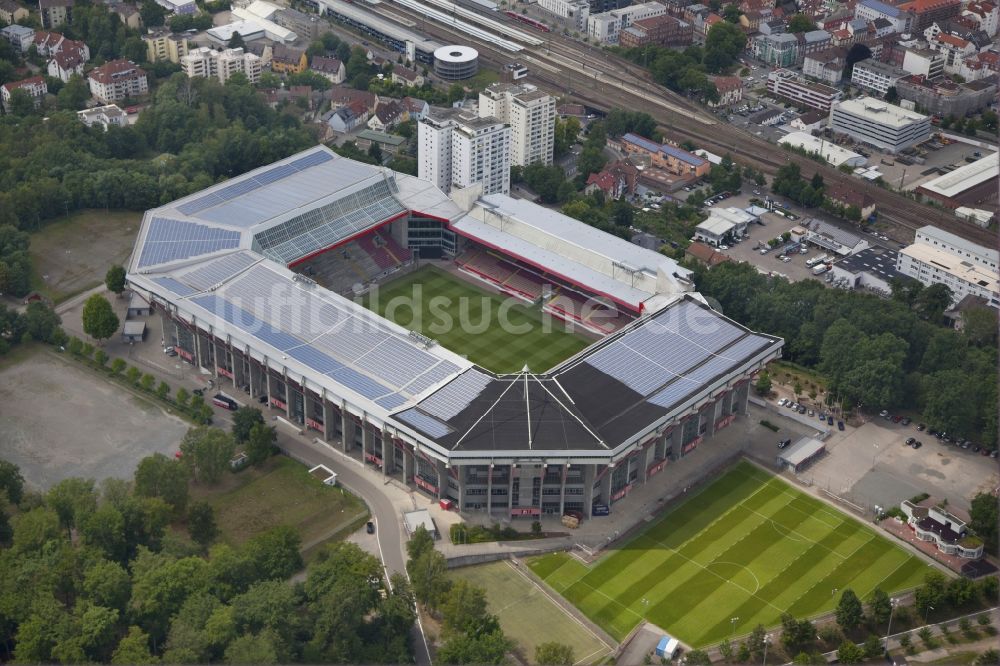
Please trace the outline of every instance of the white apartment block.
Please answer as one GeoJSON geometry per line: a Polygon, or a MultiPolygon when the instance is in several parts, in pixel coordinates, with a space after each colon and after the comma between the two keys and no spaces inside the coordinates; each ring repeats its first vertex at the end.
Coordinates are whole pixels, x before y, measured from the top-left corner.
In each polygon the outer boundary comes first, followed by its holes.
{"type": "Polygon", "coordinates": [[[573,19],[577,30],[583,32],[587,31],[588,21],[590,14],[590,4],[588,0],[539,0],[538,5],[540,8],[562,18],[569,18],[573,19]]]}
{"type": "Polygon", "coordinates": [[[88,75],[88,81],[91,93],[97,99],[106,104],[110,104],[120,100],[148,93],[148,84],[146,72],[129,60],[120,59],[109,62],[92,70],[88,75]]]}
{"type": "Polygon", "coordinates": [[[867,96],[840,102],[833,105],[830,116],[830,127],[833,131],[850,136],[861,142],[889,152],[895,153],[920,143],[929,138],[931,129],[930,118],[888,103],[867,96]]]}
{"type": "Polygon", "coordinates": [[[484,194],[509,193],[511,156],[511,127],[495,118],[482,118],[453,109],[432,109],[418,124],[418,177],[431,182],[447,194],[453,187],[460,188],[482,182],[484,194]]]}
{"type": "Polygon", "coordinates": [[[917,231],[914,243],[898,252],[897,271],[920,281],[923,285],[944,284],[951,290],[954,304],[969,294],[982,298],[992,307],[1000,309],[1000,294],[997,251],[969,242],[951,233],[926,225],[917,231]]]}
{"type": "Polygon", "coordinates": [[[228,49],[221,51],[216,51],[207,47],[202,47],[192,50],[179,60],[185,74],[190,78],[216,78],[224,85],[235,72],[242,72],[251,84],[259,82],[262,70],[262,63],[260,58],[252,53],[245,53],[242,48],[228,49]]]}
{"type": "Polygon", "coordinates": [[[899,79],[906,77],[908,73],[904,70],[895,66],[872,59],[866,59],[855,64],[851,80],[854,85],[865,90],[876,92],[880,96],[885,96],[889,89],[894,86],[899,79]]]}
{"type": "Polygon", "coordinates": [[[944,73],[944,55],[930,49],[916,50],[909,49],[905,52],[902,65],[902,69],[909,74],[922,75],[928,78],[936,78],[944,73]]]}
{"type": "Polygon", "coordinates": [[[490,86],[479,95],[479,116],[486,118],[492,117],[510,126],[511,140],[511,165],[525,166],[538,162],[547,165],[552,163],[554,144],[554,130],[556,115],[556,98],[539,90],[534,85],[497,83],[490,86]]]}
{"type": "Polygon", "coordinates": [[[617,44],[619,35],[621,31],[631,26],[635,21],[665,15],[667,6],[658,2],[647,2],[588,16],[587,26],[588,36],[602,43],[617,44]]]}
{"type": "Polygon", "coordinates": [[[83,110],[77,112],[78,119],[88,127],[92,127],[96,125],[101,126],[106,132],[109,126],[113,126],[123,127],[127,125],[127,116],[123,110],[116,105],[112,104],[83,110]]]}

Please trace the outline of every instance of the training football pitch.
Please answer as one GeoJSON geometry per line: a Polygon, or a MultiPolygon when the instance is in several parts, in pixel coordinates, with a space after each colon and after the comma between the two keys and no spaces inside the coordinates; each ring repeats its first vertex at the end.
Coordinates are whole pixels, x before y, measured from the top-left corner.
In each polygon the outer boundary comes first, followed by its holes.
{"type": "Polygon", "coordinates": [[[529,562],[533,571],[619,641],[643,618],[693,646],[707,646],[731,635],[748,633],[758,624],[777,626],[784,611],[802,619],[834,608],[840,591],[850,588],[864,600],[876,587],[890,593],[919,585],[930,566],[848,516],[746,462],[741,462],[712,484],[688,498],[627,543],[588,566],[565,552],[543,556],[529,562]]]}
{"type": "Polygon", "coordinates": [[[543,316],[540,310],[505,297],[490,293],[433,266],[427,266],[383,286],[365,299],[366,307],[402,326],[434,339],[447,348],[494,372],[507,373],[520,371],[526,364],[533,372],[544,372],[591,344],[587,338],[569,331],[561,321],[543,316]]]}

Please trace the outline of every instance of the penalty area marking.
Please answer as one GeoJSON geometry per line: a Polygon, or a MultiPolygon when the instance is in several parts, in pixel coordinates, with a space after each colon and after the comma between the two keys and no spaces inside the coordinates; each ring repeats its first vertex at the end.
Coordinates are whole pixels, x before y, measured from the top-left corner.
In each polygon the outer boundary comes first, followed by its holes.
{"type": "Polygon", "coordinates": [[[725,561],[715,561],[702,566],[707,570],[716,565],[727,565],[737,567],[744,570],[752,576],[756,586],[754,590],[750,592],[751,596],[755,596],[760,589],[761,586],[758,578],[749,567],[735,562],[725,561]]]}

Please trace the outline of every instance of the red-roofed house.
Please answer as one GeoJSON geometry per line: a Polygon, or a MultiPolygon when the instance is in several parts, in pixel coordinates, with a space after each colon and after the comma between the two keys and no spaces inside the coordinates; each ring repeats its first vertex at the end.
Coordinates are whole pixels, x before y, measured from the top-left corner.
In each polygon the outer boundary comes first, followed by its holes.
{"type": "Polygon", "coordinates": [[[82,53],[78,50],[64,49],[53,57],[47,64],[47,71],[50,76],[60,79],[64,82],[68,82],[73,74],[82,76],[84,68],[85,60],[82,53]]]}
{"type": "Polygon", "coordinates": [[[967,81],[974,81],[995,75],[999,71],[998,66],[1000,63],[1000,55],[995,52],[988,51],[979,53],[964,59],[960,63],[956,73],[962,77],[967,81]]]}
{"type": "Polygon", "coordinates": [[[35,76],[19,81],[6,83],[0,87],[0,102],[2,102],[4,109],[8,109],[12,94],[16,90],[23,90],[32,98],[36,107],[40,105],[43,98],[47,93],[47,86],[45,80],[42,76],[35,76]]]}
{"type": "Polygon", "coordinates": [[[936,24],[925,32],[930,48],[936,50],[944,56],[944,70],[949,73],[956,73],[964,59],[975,54],[978,50],[973,43],[960,37],[942,32],[935,34],[931,31],[938,26],[936,24]]]}
{"type": "Polygon", "coordinates": [[[742,100],[743,86],[743,82],[739,77],[733,76],[711,76],[710,79],[718,91],[719,95],[719,102],[709,102],[709,107],[730,106],[738,103],[742,100]]]}
{"type": "Polygon", "coordinates": [[[720,252],[708,245],[701,242],[696,241],[691,243],[685,251],[685,256],[710,268],[725,262],[731,261],[730,257],[720,252]]]}
{"type": "Polygon", "coordinates": [[[339,59],[322,56],[313,56],[310,65],[310,69],[320,74],[335,84],[339,84],[343,82],[345,78],[345,68],[343,64],[339,59]]]}
{"type": "Polygon", "coordinates": [[[92,70],[88,75],[88,81],[92,95],[105,104],[110,104],[126,98],[146,94],[148,90],[148,84],[146,72],[131,61],[119,59],[107,63],[92,70]]]}
{"type": "Polygon", "coordinates": [[[921,32],[935,22],[942,23],[948,19],[959,15],[962,7],[962,0],[912,0],[898,5],[898,9],[912,13],[914,18],[911,28],[914,32],[921,32]]]}
{"type": "Polygon", "coordinates": [[[963,11],[963,16],[978,24],[979,28],[985,32],[988,36],[992,37],[996,35],[1000,26],[1000,7],[995,3],[983,1],[973,1],[968,4],[963,11]]]}
{"type": "Polygon", "coordinates": [[[600,173],[592,173],[588,178],[585,193],[589,194],[597,190],[601,190],[607,199],[618,199],[627,194],[635,191],[639,173],[638,169],[627,160],[617,160],[606,165],[600,173]]]}
{"type": "Polygon", "coordinates": [[[396,100],[380,100],[367,124],[368,128],[376,131],[385,132],[390,129],[398,123],[402,121],[404,112],[403,106],[396,100]]]}

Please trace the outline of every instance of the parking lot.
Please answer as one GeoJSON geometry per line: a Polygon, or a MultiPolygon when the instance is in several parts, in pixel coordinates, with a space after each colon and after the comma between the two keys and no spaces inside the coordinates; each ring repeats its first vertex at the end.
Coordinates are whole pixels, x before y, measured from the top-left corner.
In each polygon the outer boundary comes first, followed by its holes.
{"type": "Polygon", "coordinates": [[[0,400],[4,406],[0,419],[0,457],[17,464],[30,487],[43,490],[66,478],[79,477],[97,479],[131,477],[140,459],[157,452],[171,455],[189,425],[146,400],[137,397],[69,359],[42,348],[0,371],[0,400]]]}
{"type": "MultiPolygon", "coordinates": [[[[996,460],[952,445],[945,445],[926,432],[917,432],[915,423],[905,426],[875,416],[867,418],[858,428],[846,424],[844,432],[831,427],[825,456],[798,475],[801,480],[870,509],[877,505],[889,507],[924,491],[938,498],[947,498],[949,503],[968,511],[972,497],[981,491],[989,491],[1000,485],[996,460]],[[904,443],[910,436],[922,442],[920,449],[914,449],[904,443]]],[[[770,402],[770,409],[790,414],[790,410],[780,408],[770,402]]]]}

